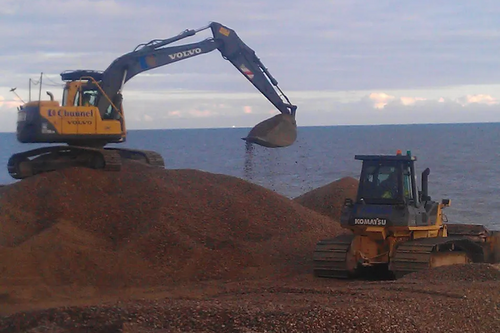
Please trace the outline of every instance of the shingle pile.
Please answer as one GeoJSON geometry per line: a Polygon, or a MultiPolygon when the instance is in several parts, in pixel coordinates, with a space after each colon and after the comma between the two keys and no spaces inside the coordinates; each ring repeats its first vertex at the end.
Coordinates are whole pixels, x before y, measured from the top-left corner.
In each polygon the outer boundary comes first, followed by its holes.
{"type": "Polygon", "coordinates": [[[344,197],[353,197],[357,183],[353,178],[344,178],[292,200],[237,178],[193,170],[161,170],[130,163],[119,173],[108,173],[85,169],[73,169],[41,175],[5,187],[0,202],[0,316],[0,332],[345,332],[500,332],[500,287],[496,265],[481,265],[444,267],[409,275],[399,281],[344,281],[314,278],[311,273],[312,251],[317,240],[342,233],[337,220],[344,197]],[[103,293],[113,289],[120,297],[107,299],[103,293]],[[30,305],[41,309],[26,312],[30,305]],[[88,292],[87,299],[74,300],[88,292]]]}
{"type": "Polygon", "coordinates": [[[345,199],[349,198],[353,200],[356,198],[358,182],[355,178],[349,177],[345,177],[325,185],[303,194],[293,199],[296,202],[323,215],[328,216],[336,220],[340,219],[341,210],[345,199]]]}
{"type": "Polygon", "coordinates": [[[161,300],[148,300],[125,302],[115,302],[105,305],[78,307],[65,307],[17,314],[0,319],[0,332],[108,332],[112,333],[133,332],[331,332],[389,332],[393,333],[448,332],[500,332],[500,289],[498,285],[482,283],[471,286],[445,283],[419,284],[379,282],[338,283],[332,281],[329,288],[316,286],[314,281],[306,281],[299,287],[282,287],[241,290],[204,297],[192,298],[165,298],[161,300]]]}
{"type": "Polygon", "coordinates": [[[104,172],[88,169],[71,169],[39,175],[8,186],[0,200],[2,219],[0,231],[0,285],[38,284],[48,286],[75,285],[117,288],[128,286],[166,285],[170,283],[216,279],[245,279],[272,275],[309,262],[316,240],[341,231],[337,223],[269,190],[234,177],[192,170],[161,170],[130,162],[125,165],[121,173],[104,172]]]}
{"type": "Polygon", "coordinates": [[[430,282],[435,281],[452,281],[475,282],[497,281],[500,282],[500,267],[497,265],[486,263],[475,263],[471,264],[459,264],[448,266],[443,266],[412,273],[404,276],[403,279],[408,280],[418,280],[430,282]]]}

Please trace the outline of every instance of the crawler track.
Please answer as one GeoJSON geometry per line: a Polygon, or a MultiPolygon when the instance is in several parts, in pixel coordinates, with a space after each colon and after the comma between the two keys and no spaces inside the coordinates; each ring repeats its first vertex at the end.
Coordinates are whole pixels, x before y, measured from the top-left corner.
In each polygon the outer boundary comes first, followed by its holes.
{"type": "Polygon", "coordinates": [[[335,238],[322,240],[317,243],[313,256],[314,260],[314,275],[320,277],[337,278],[341,278],[345,279],[350,277],[350,273],[347,264],[347,255],[354,235],[342,235],[335,238]]]}
{"type": "Polygon", "coordinates": [[[96,169],[101,169],[105,171],[117,171],[121,170],[122,160],[127,159],[139,161],[146,164],[157,167],[164,167],[164,161],[161,155],[153,151],[116,148],[95,148],[78,146],[65,145],[59,146],[44,147],[12,155],[8,162],[8,173],[15,179],[24,179],[41,173],[53,171],[71,167],[84,167],[96,169]]]}
{"type": "MultiPolygon", "coordinates": [[[[400,278],[407,274],[434,267],[453,264],[459,264],[473,262],[484,262],[484,248],[478,244],[471,240],[463,237],[438,237],[436,238],[427,238],[402,242],[397,246],[393,256],[390,261],[388,269],[395,278],[400,278]]],[[[342,235],[335,238],[322,240],[317,243],[313,256],[314,260],[314,275],[320,277],[347,279],[353,277],[356,273],[355,267],[350,267],[349,256],[350,246],[354,235],[342,235]]]]}

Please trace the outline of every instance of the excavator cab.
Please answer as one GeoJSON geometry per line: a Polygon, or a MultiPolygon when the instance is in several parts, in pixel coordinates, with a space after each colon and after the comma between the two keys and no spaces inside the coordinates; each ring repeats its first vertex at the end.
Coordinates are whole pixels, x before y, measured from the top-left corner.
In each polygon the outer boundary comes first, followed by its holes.
{"type": "MultiPolygon", "coordinates": [[[[76,70],[61,73],[61,77],[65,83],[61,103],[53,100],[52,94],[48,93],[51,98],[51,101],[31,101],[20,107],[17,125],[17,139],[23,143],[64,143],[71,145],[93,147],[102,147],[109,143],[119,143],[124,141],[126,136],[125,123],[121,103],[110,103],[108,109],[101,111],[97,105],[101,99],[109,98],[102,93],[101,82],[97,81],[103,76],[98,72],[92,71],[76,70]]],[[[119,99],[122,94],[115,94],[115,101],[119,99]]],[[[14,178],[25,178],[18,174],[14,178]]],[[[23,156],[19,160],[26,160],[23,156]]]]}
{"type": "MultiPolygon", "coordinates": [[[[116,93],[113,103],[110,103],[103,113],[97,110],[100,98],[104,99],[107,98],[101,91],[99,82],[87,80],[76,80],[67,82],[63,91],[62,106],[74,106],[95,107],[96,111],[100,113],[101,120],[117,120],[122,119],[123,111],[122,102],[123,98],[121,93],[116,93]]],[[[64,72],[62,76],[64,77],[64,72]]]]}

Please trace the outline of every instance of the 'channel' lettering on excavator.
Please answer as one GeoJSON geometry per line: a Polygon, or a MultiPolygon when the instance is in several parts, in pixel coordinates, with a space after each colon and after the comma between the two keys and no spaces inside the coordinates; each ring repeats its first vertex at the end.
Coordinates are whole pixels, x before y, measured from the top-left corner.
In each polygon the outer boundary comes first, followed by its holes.
{"type": "Polygon", "coordinates": [[[52,117],[58,115],[56,116],[63,117],[84,117],[93,118],[94,116],[93,110],[87,111],[69,111],[62,109],[57,109],[59,110],[53,109],[49,109],[48,112],[48,116],[52,117]]]}

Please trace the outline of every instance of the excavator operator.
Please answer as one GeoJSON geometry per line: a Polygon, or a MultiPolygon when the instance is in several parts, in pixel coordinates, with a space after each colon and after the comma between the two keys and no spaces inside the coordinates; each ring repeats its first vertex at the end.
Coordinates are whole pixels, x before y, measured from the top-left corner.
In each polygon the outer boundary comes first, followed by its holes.
{"type": "Polygon", "coordinates": [[[82,95],[82,106],[95,106],[95,94],[92,92],[94,91],[86,90],[88,91],[84,91],[82,95]]]}
{"type": "Polygon", "coordinates": [[[82,106],[91,106],[90,100],[91,96],[92,95],[86,94],[84,94],[82,98],[82,106]]]}
{"type": "Polygon", "coordinates": [[[388,178],[380,183],[380,189],[382,194],[381,197],[385,199],[393,199],[397,197],[398,191],[398,187],[397,174],[395,170],[390,173],[389,174],[388,178]]]}

